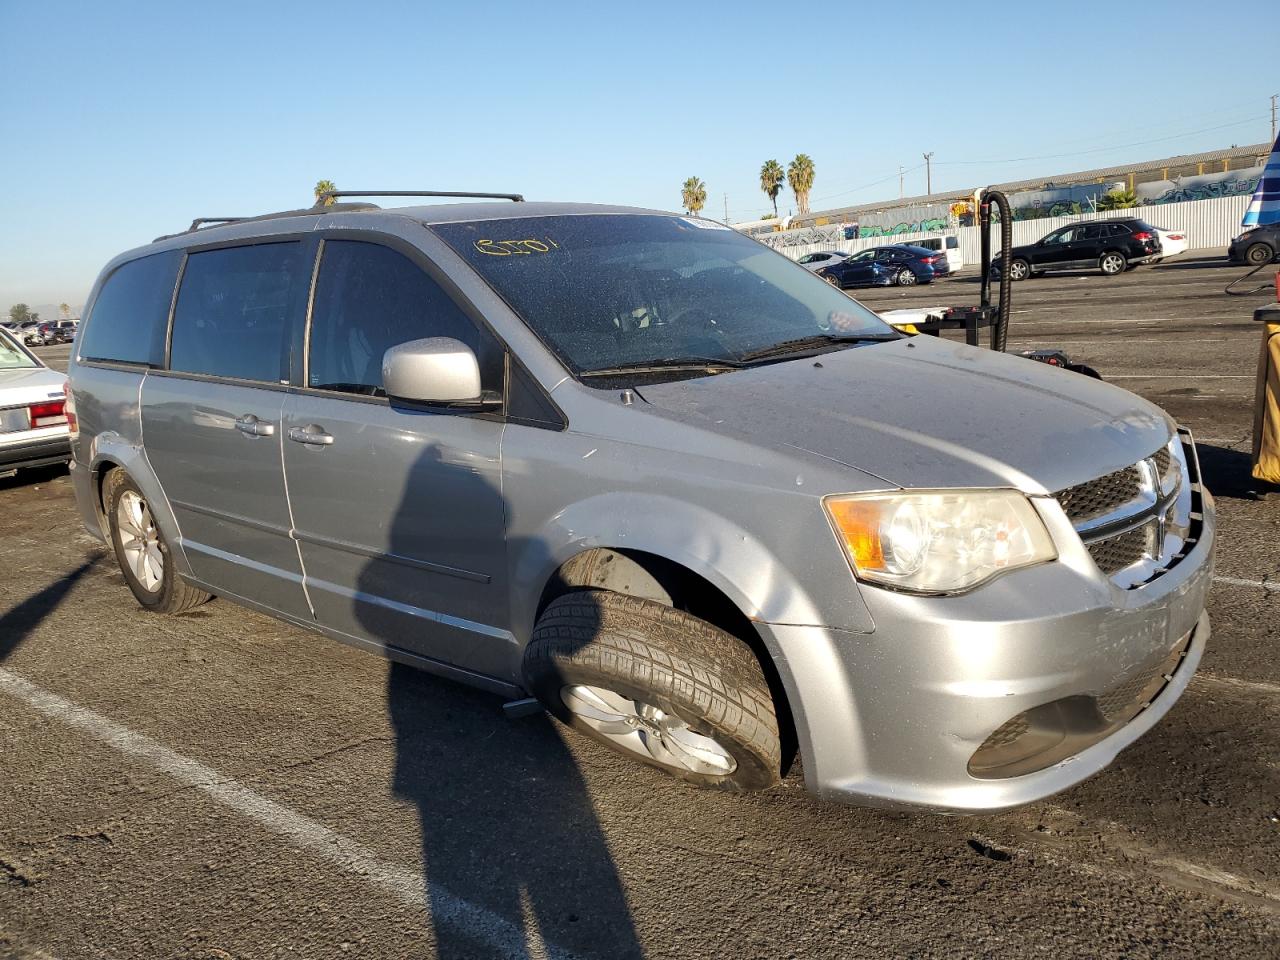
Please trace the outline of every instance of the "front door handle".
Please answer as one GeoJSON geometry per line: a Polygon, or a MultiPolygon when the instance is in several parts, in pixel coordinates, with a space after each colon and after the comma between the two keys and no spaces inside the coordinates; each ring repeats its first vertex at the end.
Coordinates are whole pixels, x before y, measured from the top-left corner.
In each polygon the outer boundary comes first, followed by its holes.
{"type": "Polygon", "coordinates": [[[260,419],[252,414],[245,414],[235,420],[236,429],[245,434],[251,436],[266,437],[273,436],[275,432],[275,424],[260,419]]]}
{"type": "Polygon", "coordinates": [[[334,440],[333,436],[326,432],[323,427],[315,424],[308,424],[307,426],[290,428],[288,436],[290,440],[308,445],[325,446],[333,444],[334,440]]]}

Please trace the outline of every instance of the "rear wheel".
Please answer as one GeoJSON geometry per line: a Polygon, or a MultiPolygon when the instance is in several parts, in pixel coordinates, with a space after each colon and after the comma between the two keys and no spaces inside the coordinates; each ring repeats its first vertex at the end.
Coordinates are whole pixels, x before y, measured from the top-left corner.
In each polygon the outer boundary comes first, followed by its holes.
{"type": "Polygon", "coordinates": [[[1115,276],[1124,272],[1128,265],[1126,257],[1118,251],[1107,251],[1099,258],[1099,268],[1104,275],[1115,276]]]}
{"type": "Polygon", "coordinates": [[[1275,252],[1268,244],[1261,242],[1253,244],[1247,248],[1245,255],[1246,262],[1253,265],[1259,265],[1271,262],[1275,256],[1275,252]]]}
{"type": "Polygon", "coordinates": [[[209,600],[210,595],[191,586],[180,579],[174,571],[169,545],[159,528],[146,497],[123,469],[114,469],[104,483],[104,504],[112,543],[117,560],[127,584],[140,604],[146,609],[161,613],[181,613],[209,600]]]}
{"type": "Polygon", "coordinates": [[[899,286],[911,286],[917,284],[917,278],[913,271],[908,268],[904,268],[899,271],[895,278],[895,283],[899,286]]]}
{"type": "Polygon", "coordinates": [[[524,657],[525,686],[561,721],[617,752],[700,786],[737,791],[760,790],[775,784],[780,777],[781,749],[777,720],[767,681],[753,653],[740,640],[700,619],[657,602],[600,590],[572,591],[552,602],[539,620],[524,657]]]}

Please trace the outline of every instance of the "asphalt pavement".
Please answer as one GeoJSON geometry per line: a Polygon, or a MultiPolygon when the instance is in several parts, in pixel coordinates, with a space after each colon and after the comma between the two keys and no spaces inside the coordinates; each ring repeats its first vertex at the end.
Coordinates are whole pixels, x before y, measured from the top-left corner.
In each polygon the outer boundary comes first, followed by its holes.
{"type": "MultiPolygon", "coordinates": [[[[1244,269],[1186,256],[1112,279],[1088,275],[1039,278],[1016,285],[1010,347],[1060,346],[1113,381],[1156,401],[1195,432],[1221,520],[1212,638],[1197,677],[1166,719],[1098,776],[1051,800],[1000,816],[957,818],[893,814],[820,802],[808,796],[795,772],[777,789],[751,797],[702,793],[616,756],[541,717],[506,720],[499,699],[418,673],[218,600],[177,619],[144,614],[133,601],[109,553],[80,530],[65,473],[50,469],[0,480],[0,953],[29,958],[488,957],[674,958],[1023,957],[1275,957],[1280,951],[1280,506],[1247,478],[1253,373],[1260,333],[1250,314],[1266,297],[1228,298],[1221,289],[1244,269]]],[[[977,302],[974,271],[928,287],[856,292],[872,308],[977,302]]],[[[65,364],[66,346],[41,350],[54,366],[65,364]]]]}

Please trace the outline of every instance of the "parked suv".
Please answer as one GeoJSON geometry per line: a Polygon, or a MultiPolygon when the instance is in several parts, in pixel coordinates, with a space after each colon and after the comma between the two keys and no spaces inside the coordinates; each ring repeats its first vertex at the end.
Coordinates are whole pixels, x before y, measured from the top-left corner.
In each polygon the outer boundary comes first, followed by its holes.
{"type": "MultiPolygon", "coordinates": [[[[1138,265],[1156,261],[1163,256],[1158,230],[1137,217],[1074,224],[1055,230],[1036,243],[1012,248],[1009,263],[1009,279],[1022,280],[1048,271],[1097,269],[1106,276],[1114,276],[1138,265]]],[[[992,265],[992,273],[998,276],[1002,269],[1002,260],[998,254],[992,265]]]]}
{"type": "Polygon", "coordinates": [[[475,202],[385,210],[350,202],[188,231],[116,257],[96,282],[71,364],[75,494],[87,529],[110,543],[130,590],[145,609],[176,614],[218,595],[338,639],[511,698],[533,697],[564,722],[620,752],[699,785],[746,790],[774,785],[798,751],[810,790],[827,798],[945,811],[997,810],[1039,799],[1093,774],[1158,721],[1186,688],[1210,634],[1205,611],[1216,521],[1189,436],[1155,406],[1119,388],[1042,364],[930,337],[903,337],[858,303],[778,253],[712,221],[647,210],[577,204],[475,202]]]}

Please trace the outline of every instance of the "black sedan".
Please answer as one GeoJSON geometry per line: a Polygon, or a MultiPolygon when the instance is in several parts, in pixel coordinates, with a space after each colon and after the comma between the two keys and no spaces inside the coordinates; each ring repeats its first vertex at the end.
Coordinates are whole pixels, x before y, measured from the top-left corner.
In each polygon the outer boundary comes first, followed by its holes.
{"type": "Polygon", "coordinates": [[[906,286],[928,283],[937,278],[947,276],[951,270],[945,254],[906,244],[866,249],[820,270],[816,273],[838,288],[861,286],[906,286]]]}

